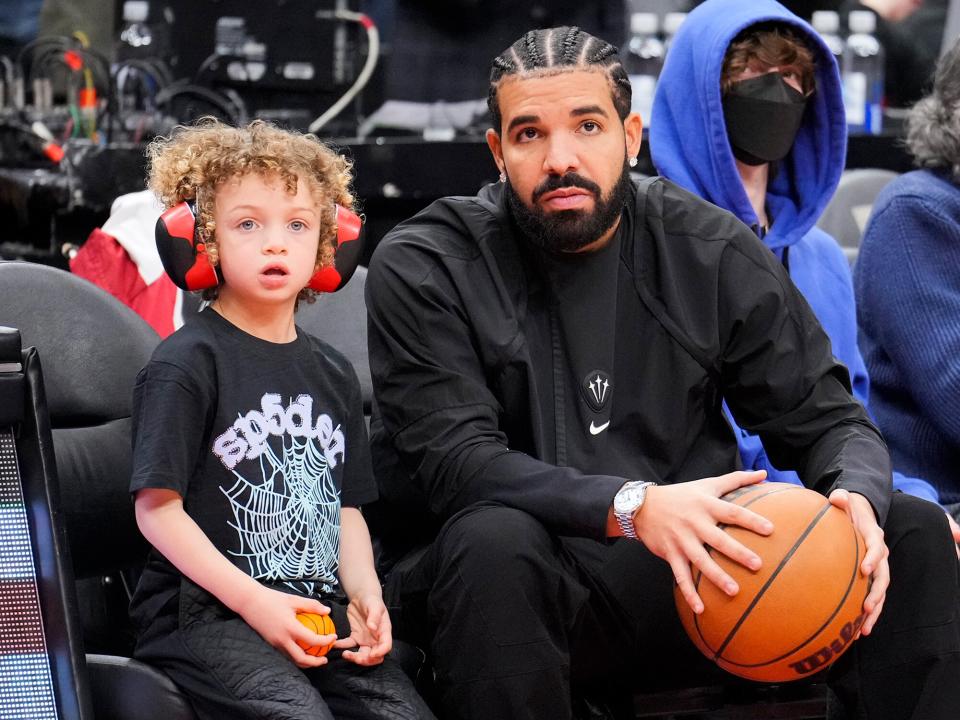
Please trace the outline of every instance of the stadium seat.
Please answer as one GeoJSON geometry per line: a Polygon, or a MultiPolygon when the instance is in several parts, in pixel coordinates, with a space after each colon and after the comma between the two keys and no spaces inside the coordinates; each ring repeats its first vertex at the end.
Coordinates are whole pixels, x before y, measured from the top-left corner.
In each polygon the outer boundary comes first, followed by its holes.
{"type": "Polygon", "coordinates": [[[843,250],[851,266],[855,263],[862,235],[870,215],[875,198],[886,185],[898,175],[894,171],[870,168],[843,171],[837,190],[818,221],[817,226],[835,238],[843,250]]]}
{"type": "Polygon", "coordinates": [[[301,303],[296,315],[296,323],[310,334],[327,342],[350,360],[356,370],[360,383],[365,415],[369,418],[372,398],[372,384],[367,352],[367,317],[364,293],[367,271],[363,266],[357,268],[349,282],[340,290],[334,293],[318,295],[314,303],[301,303]]]}
{"type": "Polygon", "coordinates": [[[71,609],[71,621],[79,624],[87,653],[84,682],[88,682],[94,715],[99,720],[196,720],[192,708],[164,674],[129,657],[134,641],[127,615],[128,598],[146,554],[146,545],[137,528],[128,491],[131,462],[130,437],[131,392],[137,372],[146,363],[159,339],[152,329],[130,309],[90,283],[58,269],[30,263],[2,262],[0,266],[0,324],[20,329],[24,347],[33,347],[42,362],[45,393],[43,409],[48,419],[53,447],[45,447],[48,481],[57,478],[65,536],[76,584],[76,603],[71,609]]]}

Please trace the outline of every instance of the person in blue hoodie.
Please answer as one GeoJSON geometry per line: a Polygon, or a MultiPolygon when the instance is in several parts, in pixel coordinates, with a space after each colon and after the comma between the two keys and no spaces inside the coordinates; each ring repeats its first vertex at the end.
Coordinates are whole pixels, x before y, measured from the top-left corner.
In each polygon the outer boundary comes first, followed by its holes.
{"type": "MultiPolygon", "coordinates": [[[[846,126],[839,72],[829,49],[809,25],[774,0],[708,0],[693,11],[675,36],[657,87],[650,123],[649,139],[652,158],[658,173],[732,213],[754,230],[784,265],[832,341],[834,355],[848,368],[854,395],[867,406],[870,380],[858,347],[855,303],[848,261],[836,241],[815,225],[836,189],[845,164],[846,126]]],[[[774,468],[758,436],[739,429],[728,412],[746,469],[766,469],[769,480],[800,483],[796,472],[774,468]]],[[[894,488],[937,503],[937,492],[928,482],[894,472],[894,488]]],[[[960,541],[960,529],[953,525],[955,538],[960,541]]]]}

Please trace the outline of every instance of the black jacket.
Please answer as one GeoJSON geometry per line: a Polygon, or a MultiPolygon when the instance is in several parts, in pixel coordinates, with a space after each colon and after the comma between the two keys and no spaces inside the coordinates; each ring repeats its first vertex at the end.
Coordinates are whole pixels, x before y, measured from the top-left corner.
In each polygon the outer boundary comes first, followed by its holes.
{"type": "Polygon", "coordinates": [[[878,431],[850,392],[847,370],[833,358],[828,338],[782,267],[746,226],[729,214],[659,177],[637,184],[634,201],[626,210],[632,233],[621,240],[621,263],[631,274],[643,310],[635,325],[649,340],[639,361],[642,403],[631,409],[632,437],[644,469],[642,478],[591,474],[589,467],[559,467],[531,408],[551,400],[550,388],[538,388],[523,327],[531,284],[536,282],[523,241],[511,220],[501,186],[488,186],[476,197],[444,198],[395,228],[377,247],[368,274],[369,346],[376,407],[372,429],[374,461],[383,500],[408,534],[428,517],[438,523],[475,501],[493,501],[527,511],[559,534],[603,538],[612,497],[627,478],[670,483],[723,474],[739,467],[736,442],[721,414],[721,398],[726,398],[740,425],[761,435],[773,463],[796,469],[807,485],[825,494],[837,485],[868,496],[883,523],[891,490],[889,455],[878,431]]]}

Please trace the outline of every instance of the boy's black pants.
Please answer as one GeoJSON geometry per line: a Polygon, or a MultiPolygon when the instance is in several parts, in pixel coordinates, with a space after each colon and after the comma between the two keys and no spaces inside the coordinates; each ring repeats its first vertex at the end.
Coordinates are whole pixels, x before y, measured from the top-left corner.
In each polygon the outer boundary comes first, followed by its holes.
{"type": "MultiPolygon", "coordinates": [[[[572,717],[572,693],[620,695],[631,692],[737,681],[700,655],[681,628],[673,600],[673,578],[669,566],[638,542],[621,540],[608,544],[553,536],[536,520],[524,512],[493,504],[477,504],[450,518],[426,554],[410,568],[395,570],[387,582],[391,601],[405,603],[425,602],[438,690],[445,720],[460,718],[531,718],[557,720],[572,717]]],[[[956,720],[960,715],[960,647],[958,562],[943,511],[936,505],[897,493],[894,497],[885,529],[892,579],[881,616],[870,637],[861,638],[829,672],[828,679],[852,720],[956,720]]]]}
{"type": "MultiPolygon", "coordinates": [[[[330,650],[330,661],[326,666],[302,670],[269,644],[241,618],[227,609],[201,588],[184,578],[181,585],[177,617],[170,617],[168,631],[151,633],[140,641],[135,654],[137,658],[161,668],[188,697],[200,720],[413,720],[436,720],[399,665],[388,657],[381,665],[362,667],[343,659],[339,650],[330,650]]],[[[324,600],[332,609],[337,628],[349,627],[343,606],[324,600]]]]}

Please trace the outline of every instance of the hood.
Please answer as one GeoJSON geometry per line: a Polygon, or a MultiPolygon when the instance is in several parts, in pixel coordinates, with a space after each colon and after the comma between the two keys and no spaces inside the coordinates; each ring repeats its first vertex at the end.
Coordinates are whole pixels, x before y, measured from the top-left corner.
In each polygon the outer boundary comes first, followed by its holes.
{"type": "Polygon", "coordinates": [[[653,163],[660,174],[732,213],[751,227],[758,223],[740,179],[726,132],[720,87],[723,56],[734,37],[744,28],[761,22],[778,21],[789,25],[814,49],[816,89],[808,102],[804,118],[790,154],[779,164],[779,170],[768,186],[767,205],[773,224],[763,241],[773,250],[796,243],[816,222],[835,191],[845,163],[846,129],[839,72],[833,55],[811,27],[774,0],[708,0],[691,12],[672,41],[658,85],[650,120],[649,142],[653,163]]]}

